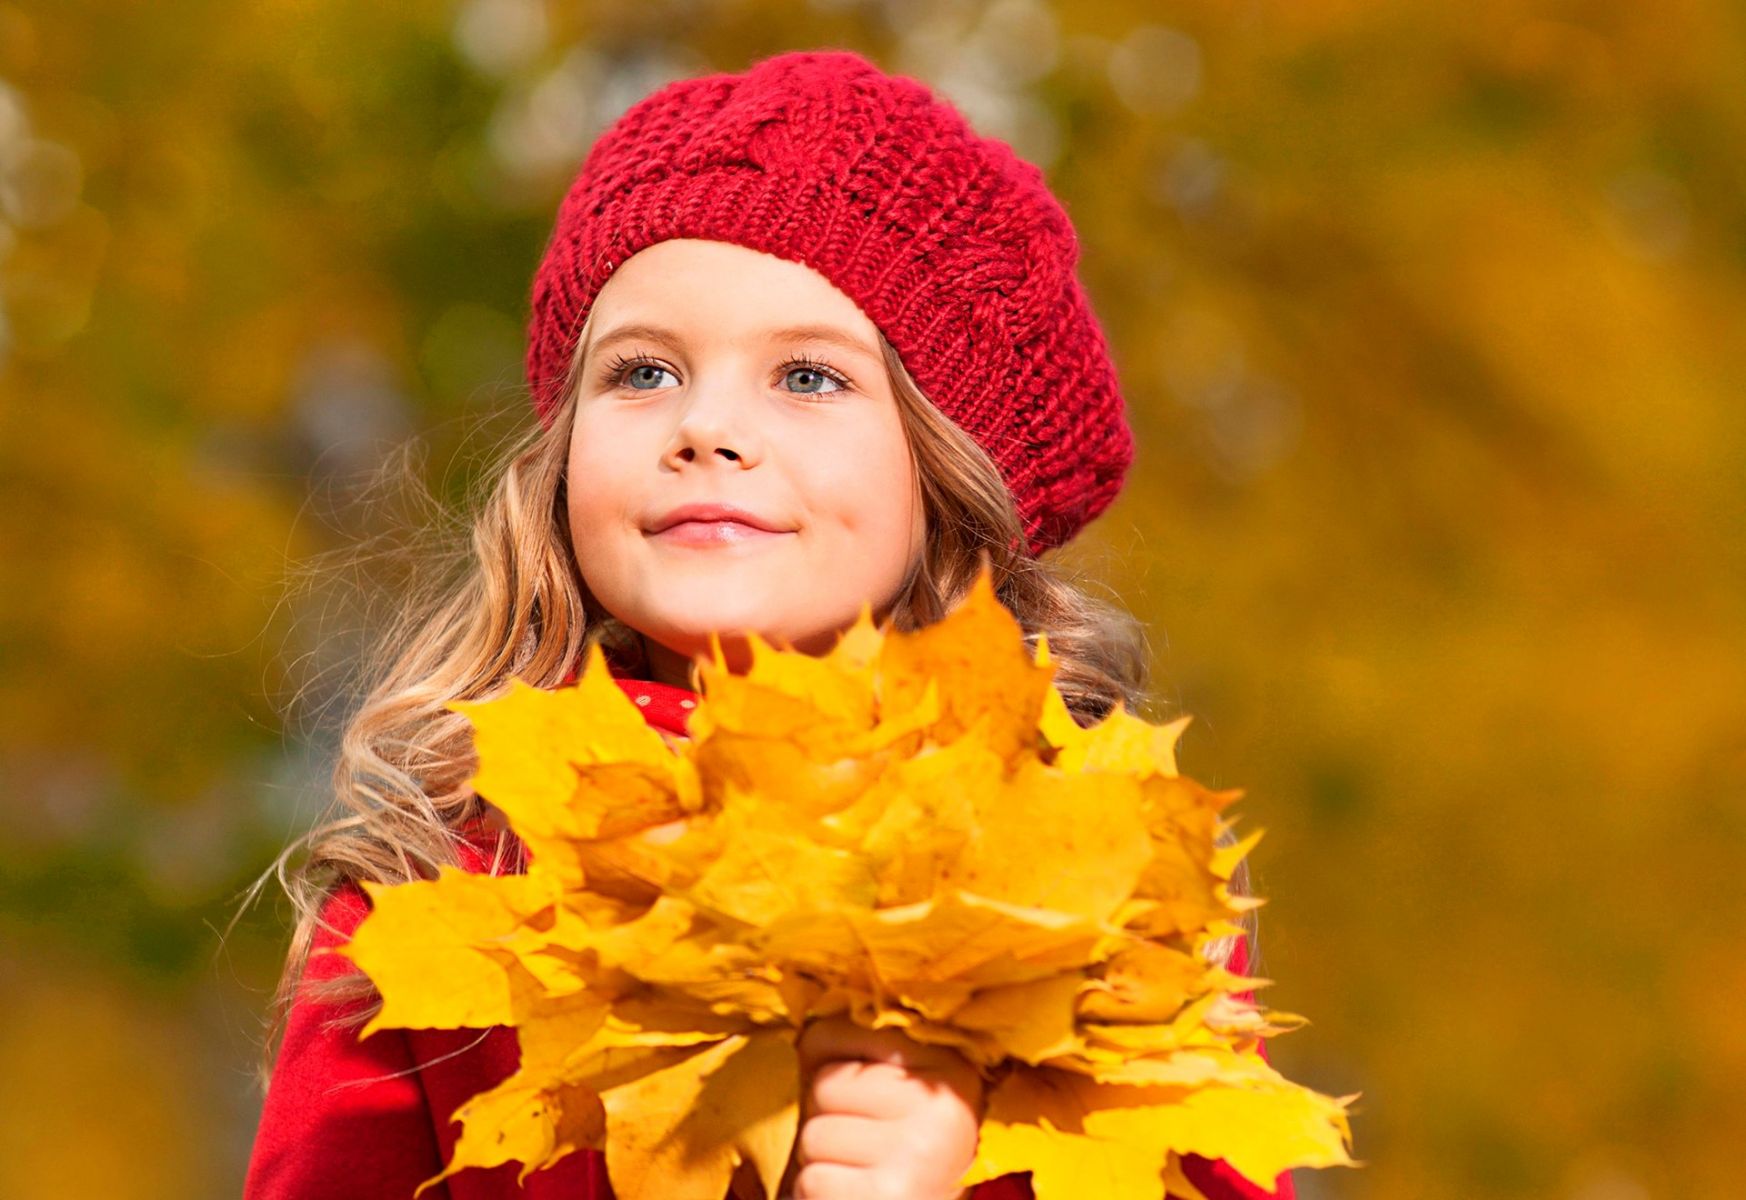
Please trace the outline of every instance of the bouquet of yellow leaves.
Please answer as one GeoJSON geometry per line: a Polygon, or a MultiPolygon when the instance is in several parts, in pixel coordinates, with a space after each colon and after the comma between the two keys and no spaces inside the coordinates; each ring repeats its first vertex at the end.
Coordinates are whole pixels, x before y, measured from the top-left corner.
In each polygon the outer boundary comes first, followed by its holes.
{"type": "Polygon", "coordinates": [[[456,1110],[464,1128],[448,1167],[419,1190],[463,1169],[520,1161],[526,1175],[584,1147],[603,1148],[613,1189],[624,1199],[718,1200],[746,1161],[773,1198],[793,1151],[800,1105],[796,1037],[809,1019],[832,1015],[957,1049],[984,1070],[989,1086],[977,1160],[963,1184],[1029,1169],[1038,1199],[1200,1197],[1179,1166],[1182,1154],[1219,1158],[1266,1188],[1283,1169],[1351,1163],[1346,1104],[1286,1080],[1260,1057],[1259,1039],[1303,1022],[1232,998],[1262,983],[1215,966],[1201,951],[1259,901],[1229,894],[1230,873],[1259,836],[1222,846],[1223,810],[1241,793],[1211,791],[1176,773],[1173,746],[1188,718],[1156,727],[1119,708],[1094,728],[1081,729],[1052,685],[1046,638],[1033,658],[984,569],[970,597],[944,620],[914,633],[879,633],[866,610],[829,655],[813,657],[752,638],[753,664],[740,676],[706,663],[687,741],[672,745],[646,723],[593,649],[576,687],[545,691],[517,682],[499,699],[455,704],[476,726],[477,792],[499,808],[530,854],[526,874],[487,877],[445,867],[436,880],[366,886],[373,908],[342,951],[375,981],[384,1005],[360,1036],[381,1028],[517,1028],[519,1072],[456,1110]]]}

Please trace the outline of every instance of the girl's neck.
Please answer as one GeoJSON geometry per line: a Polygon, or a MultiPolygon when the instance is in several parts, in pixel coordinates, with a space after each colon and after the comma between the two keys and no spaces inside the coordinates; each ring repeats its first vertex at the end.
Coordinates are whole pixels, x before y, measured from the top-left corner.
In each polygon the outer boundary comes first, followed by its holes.
{"type": "Polygon", "coordinates": [[[693,666],[689,657],[675,652],[644,636],[642,643],[648,678],[656,682],[695,691],[696,684],[693,678],[693,666]]]}
{"type": "MultiPolygon", "coordinates": [[[[642,657],[635,669],[637,677],[693,691],[699,688],[697,662],[687,655],[671,649],[646,636],[638,635],[642,657]]],[[[720,639],[721,667],[728,674],[740,675],[750,670],[752,663],[752,651],[746,639],[737,635],[720,639]]]]}

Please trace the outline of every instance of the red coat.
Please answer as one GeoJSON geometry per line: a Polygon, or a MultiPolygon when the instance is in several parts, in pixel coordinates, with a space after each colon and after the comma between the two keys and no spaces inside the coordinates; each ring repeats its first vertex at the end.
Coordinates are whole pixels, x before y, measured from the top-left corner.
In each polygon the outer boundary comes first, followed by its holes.
{"type": "MultiPolygon", "coordinates": [[[[380,1030],[360,1043],[354,1030],[324,1031],[319,1026],[332,1012],[299,998],[289,1014],[248,1168],[243,1200],[400,1200],[411,1197],[417,1185],[440,1172],[452,1155],[461,1126],[446,1119],[463,1101],[505,1080],[517,1069],[520,1051],[512,1029],[502,1026],[486,1031],[380,1030]]],[[[419,1200],[614,1200],[600,1151],[583,1150],[533,1174],[518,1188],[519,1164],[465,1170],[426,1191],[419,1200]]],[[[1211,1200],[1295,1200],[1289,1173],[1280,1175],[1273,1194],[1248,1183],[1225,1163],[1189,1156],[1184,1170],[1211,1200]]],[[[691,691],[659,683],[620,679],[653,726],[681,734],[696,697],[691,691]]],[[[318,931],[313,947],[330,948],[347,939],[368,910],[367,896],[354,883],[337,891],[324,908],[324,919],[339,932],[318,931]]],[[[1033,1200],[1028,1173],[985,1182],[972,1190],[972,1200],[1033,1200]]],[[[335,954],[311,957],[305,977],[318,980],[351,969],[351,963],[335,954]]],[[[485,853],[466,846],[461,865],[477,873],[489,869],[485,853]]],[[[1232,969],[1244,971],[1247,956],[1240,942],[1232,969]]]]}

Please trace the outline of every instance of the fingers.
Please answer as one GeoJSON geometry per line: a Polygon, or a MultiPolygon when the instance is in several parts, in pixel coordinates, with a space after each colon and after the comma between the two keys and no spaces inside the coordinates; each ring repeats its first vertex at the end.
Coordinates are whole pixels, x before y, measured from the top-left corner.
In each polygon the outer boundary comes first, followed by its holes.
{"type": "Polygon", "coordinates": [[[819,1162],[804,1166],[796,1176],[792,1200],[888,1200],[878,1192],[879,1180],[863,1168],[828,1162],[819,1162]]]}
{"type": "Polygon", "coordinates": [[[801,1033],[802,1062],[808,1069],[794,1163],[798,1168],[792,1200],[910,1200],[960,1195],[956,1183],[975,1158],[983,1084],[977,1070],[952,1048],[919,1045],[897,1030],[863,1030],[843,1018],[814,1023],[801,1033]]]}
{"type": "Polygon", "coordinates": [[[853,1167],[873,1167],[890,1154],[886,1127],[876,1119],[857,1115],[828,1114],[812,1117],[803,1124],[795,1148],[797,1162],[802,1166],[824,1163],[853,1167]]]}
{"type": "Polygon", "coordinates": [[[793,1200],[858,1200],[862,1197],[897,1200],[961,1195],[955,1185],[974,1160],[976,1141],[974,1130],[953,1129],[951,1122],[930,1121],[918,1127],[891,1120],[840,1114],[823,1114],[804,1121],[796,1145],[795,1160],[798,1167],[793,1200]]]}
{"type": "Polygon", "coordinates": [[[812,1076],[808,1098],[816,1111],[885,1119],[903,1118],[915,1107],[918,1086],[927,1087],[931,1081],[921,1081],[897,1064],[851,1060],[833,1060],[822,1063],[812,1076]]]}
{"type": "Polygon", "coordinates": [[[815,1020],[804,1029],[797,1043],[804,1084],[805,1112],[836,1112],[899,1120],[916,1108],[952,1110],[953,1104],[945,1102],[947,1091],[979,1118],[986,1102],[985,1084],[980,1072],[954,1048],[919,1044],[895,1029],[867,1030],[842,1017],[815,1020]]]}

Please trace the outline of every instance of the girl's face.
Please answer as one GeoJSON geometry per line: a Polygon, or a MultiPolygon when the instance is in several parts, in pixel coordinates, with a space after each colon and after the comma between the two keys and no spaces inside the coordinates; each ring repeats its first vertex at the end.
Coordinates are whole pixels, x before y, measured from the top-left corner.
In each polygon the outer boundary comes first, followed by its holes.
{"type": "Polygon", "coordinates": [[[910,454],[873,324],[851,299],[805,265],[734,244],[674,238],[646,248],[619,265],[595,300],[582,360],[567,470],[569,528],[585,584],[606,610],[644,637],[655,679],[687,686],[690,660],[709,655],[709,632],[718,632],[731,670],[743,670],[749,659],[744,632],[815,654],[826,652],[867,601],[878,620],[887,614],[921,555],[926,525],[910,454]],[[758,525],[702,518],[662,527],[689,506],[730,506],[758,525]]]}

